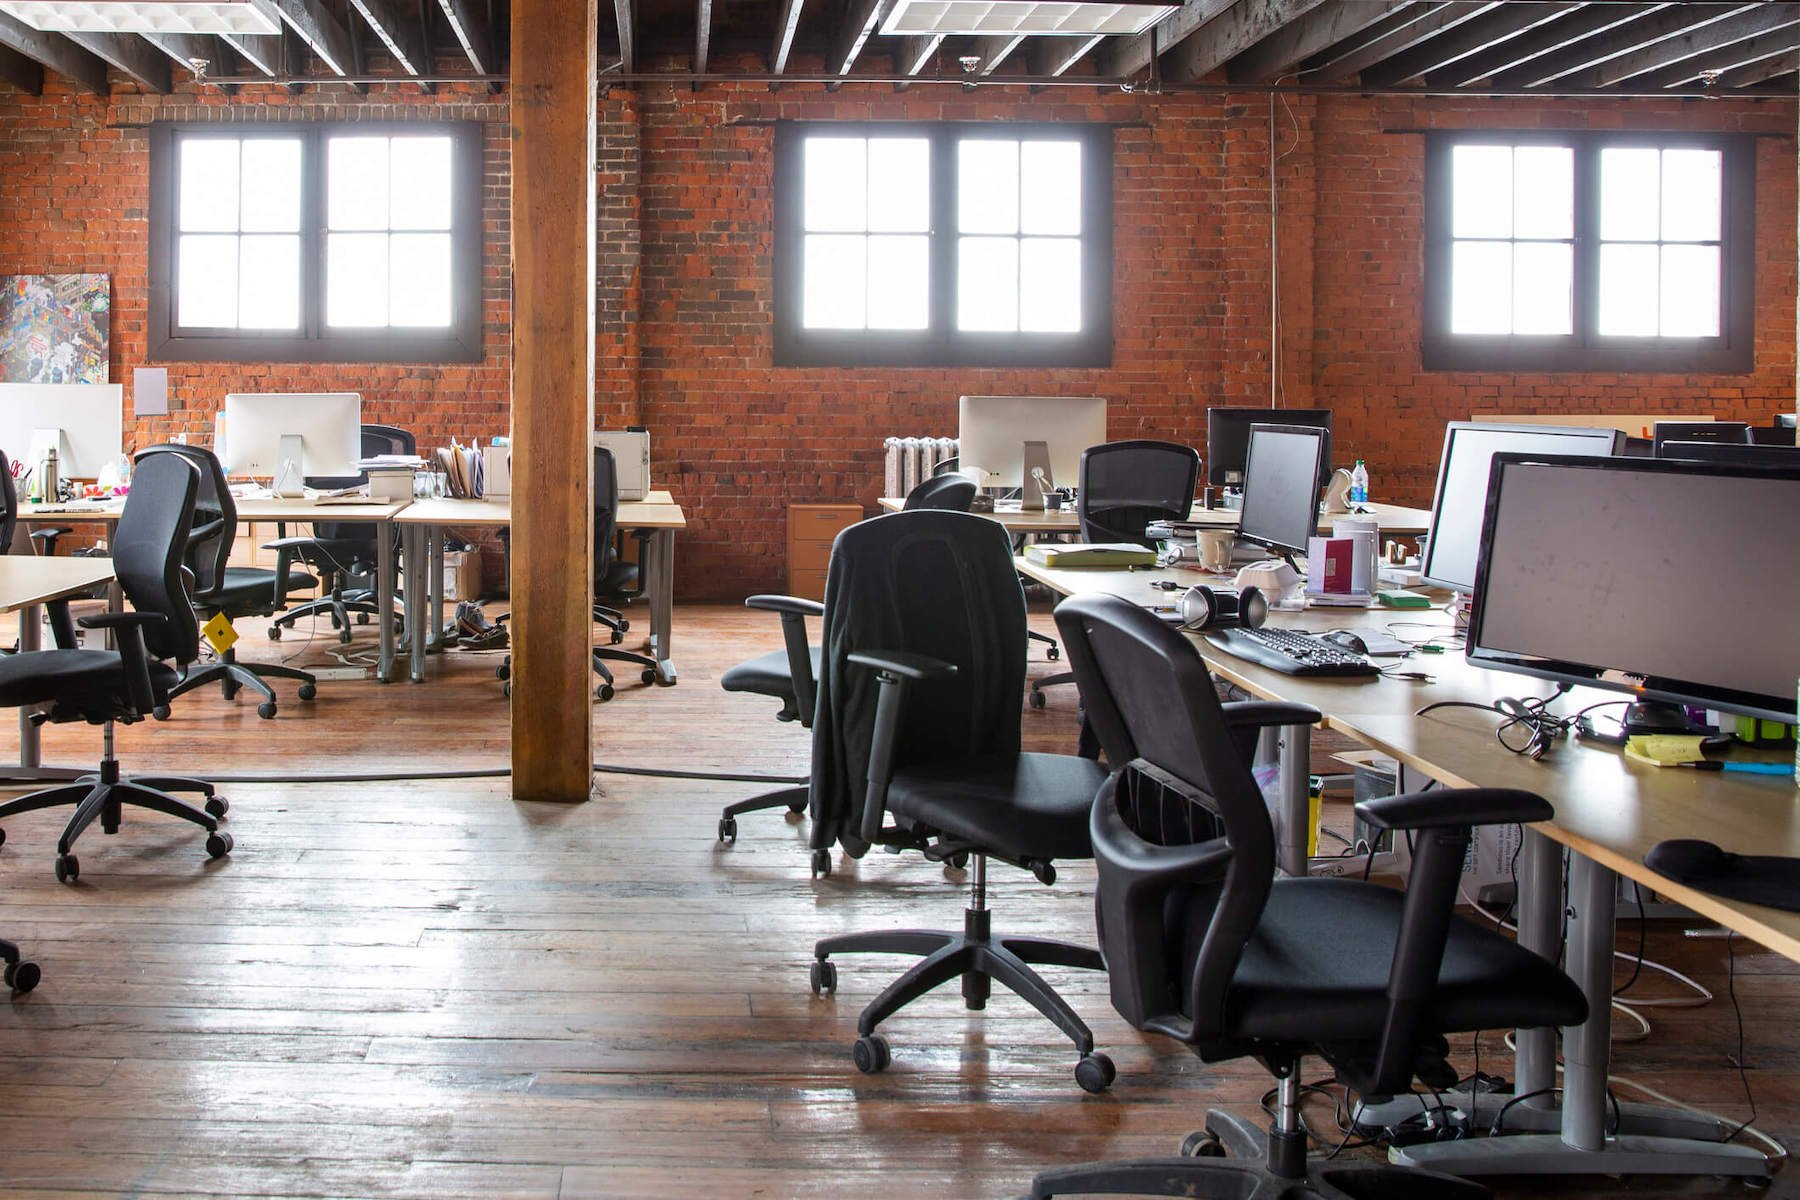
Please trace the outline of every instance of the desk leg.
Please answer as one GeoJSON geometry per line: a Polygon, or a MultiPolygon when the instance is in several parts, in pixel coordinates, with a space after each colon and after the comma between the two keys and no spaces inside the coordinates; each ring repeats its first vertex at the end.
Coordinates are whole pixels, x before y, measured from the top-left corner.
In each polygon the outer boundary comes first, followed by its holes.
{"type": "Polygon", "coordinates": [[[392,618],[395,601],[395,588],[394,524],[391,520],[376,521],[377,551],[377,620],[379,653],[375,680],[380,683],[390,682],[393,676],[396,649],[392,618]]]}
{"type": "Polygon", "coordinates": [[[650,655],[657,663],[658,682],[666,686],[677,683],[677,672],[672,660],[672,611],[674,540],[674,530],[654,530],[646,545],[646,553],[650,561],[643,565],[647,576],[651,612],[650,655]]]}
{"type": "Polygon", "coordinates": [[[442,640],[444,606],[446,599],[444,565],[444,531],[442,527],[430,526],[423,531],[429,572],[427,614],[430,641],[434,644],[442,640]]]}
{"type": "Polygon", "coordinates": [[[430,592],[431,567],[425,547],[430,531],[426,526],[404,525],[404,552],[408,573],[408,585],[405,605],[409,653],[409,677],[412,683],[424,682],[426,647],[433,622],[431,615],[430,592]]]}
{"type": "Polygon", "coordinates": [[[1259,763],[1278,763],[1278,786],[1276,866],[1279,871],[1291,877],[1307,875],[1310,813],[1310,748],[1311,726],[1265,728],[1261,733],[1256,758],[1259,763]]]}
{"type": "MultiPolygon", "coordinates": [[[[40,727],[29,719],[34,707],[21,707],[18,714],[20,741],[19,763],[16,767],[0,765],[0,779],[30,782],[53,782],[74,780],[92,773],[92,769],[46,767],[41,764],[40,727]]],[[[42,606],[34,605],[19,610],[19,647],[21,655],[42,649],[42,606]]]]}

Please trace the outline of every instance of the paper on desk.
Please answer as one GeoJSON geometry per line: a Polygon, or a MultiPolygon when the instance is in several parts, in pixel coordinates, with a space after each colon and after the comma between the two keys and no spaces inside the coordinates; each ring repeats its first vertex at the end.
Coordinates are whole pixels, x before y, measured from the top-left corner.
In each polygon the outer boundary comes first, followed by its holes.
{"type": "Polygon", "coordinates": [[[1702,743],[1706,739],[1699,735],[1660,734],[1656,735],[1634,735],[1626,741],[1625,756],[1656,766],[1670,766],[1703,761],[1702,743]]]}

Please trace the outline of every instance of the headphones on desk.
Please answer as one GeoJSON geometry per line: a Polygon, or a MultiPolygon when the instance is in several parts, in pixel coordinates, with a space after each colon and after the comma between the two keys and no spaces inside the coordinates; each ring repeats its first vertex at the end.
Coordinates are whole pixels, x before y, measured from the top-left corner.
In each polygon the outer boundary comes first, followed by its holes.
{"type": "Polygon", "coordinates": [[[1240,627],[1258,628],[1264,624],[1270,607],[1261,590],[1255,587],[1246,587],[1240,591],[1198,585],[1189,587],[1178,602],[1182,628],[1193,630],[1240,627]]]}

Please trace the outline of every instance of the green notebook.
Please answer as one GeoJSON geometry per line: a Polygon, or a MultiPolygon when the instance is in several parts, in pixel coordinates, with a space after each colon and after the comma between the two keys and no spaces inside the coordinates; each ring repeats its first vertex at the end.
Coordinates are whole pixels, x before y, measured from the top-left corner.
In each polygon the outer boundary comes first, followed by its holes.
{"type": "Polygon", "coordinates": [[[1052,543],[1035,543],[1026,547],[1025,556],[1028,560],[1051,568],[1154,566],[1157,560],[1156,551],[1130,543],[1104,544],[1052,543]]]}

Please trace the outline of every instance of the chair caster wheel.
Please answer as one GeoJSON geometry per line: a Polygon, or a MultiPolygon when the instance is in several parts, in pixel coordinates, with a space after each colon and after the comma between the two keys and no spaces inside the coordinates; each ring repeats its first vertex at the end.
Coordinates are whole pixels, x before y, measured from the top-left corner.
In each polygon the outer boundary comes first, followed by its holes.
{"type": "Polygon", "coordinates": [[[632,623],[627,619],[620,619],[618,626],[618,633],[621,638],[624,633],[629,632],[632,623]]]}
{"type": "Polygon", "coordinates": [[[788,804],[788,813],[798,816],[806,813],[808,805],[806,801],[799,801],[788,804]]]}
{"type": "Polygon", "coordinates": [[[658,682],[658,675],[656,669],[645,669],[640,676],[642,682],[646,685],[651,685],[658,682]]]}
{"type": "Polygon", "coordinates": [[[1035,878],[1044,886],[1050,886],[1055,883],[1057,876],[1054,864],[1047,862],[1033,862],[1030,868],[1035,878]]]}
{"type": "Polygon", "coordinates": [[[811,867],[812,873],[815,878],[825,878],[830,876],[832,869],[831,851],[823,849],[817,849],[812,852],[811,867]]]}
{"type": "Polygon", "coordinates": [[[316,698],[316,685],[309,683],[304,683],[299,688],[297,693],[299,698],[303,701],[310,701],[316,698]]]}
{"type": "Polygon", "coordinates": [[[338,639],[341,644],[350,644],[353,639],[352,631],[347,627],[343,627],[338,634],[338,639]]]}
{"type": "Polygon", "coordinates": [[[1061,655],[1059,647],[1052,645],[1046,649],[1046,658],[1051,661],[1056,661],[1060,659],[1061,655]]]}
{"type": "Polygon", "coordinates": [[[16,994],[31,992],[41,980],[41,971],[35,963],[22,959],[16,962],[7,964],[4,969],[3,982],[16,994]]]}
{"type": "Polygon", "coordinates": [[[357,613],[356,624],[367,626],[370,622],[370,618],[368,613],[357,613]]]}
{"type": "Polygon", "coordinates": [[[233,837],[229,833],[221,832],[214,832],[208,836],[205,845],[206,851],[210,858],[216,859],[228,855],[234,847],[233,837]]]}
{"type": "Polygon", "coordinates": [[[1031,708],[1040,710],[1046,707],[1046,700],[1042,691],[1033,689],[1029,695],[1029,704],[1031,708]]]}
{"type": "Polygon", "coordinates": [[[836,964],[826,960],[816,960],[810,967],[810,987],[814,996],[834,994],[837,986],[837,973],[836,964]]]}
{"type": "Polygon", "coordinates": [[[891,1062],[891,1053],[889,1044],[885,1038],[876,1033],[858,1038],[852,1049],[853,1060],[858,1070],[865,1074],[874,1074],[883,1071],[891,1062]]]}
{"type": "Polygon", "coordinates": [[[273,701],[265,701],[258,705],[257,711],[260,718],[265,719],[273,719],[277,713],[277,704],[273,701]]]}
{"type": "Polygon", "coordinates": [[[230,806],[229,802],[224,796],[215,794],[205,801],[204,808],[207,813],[216,818],[224,817],[228,813],[230,806]]]}
{"type": "Polygon", "coordinates": [[[1226,1158],[1226,1152],[1219,1138],[1209,1130],[1201,1130],[1189,1134],[1183,1141],[1180,1148],[1180,1155],[1185,1158],[1226,1158]]]}
{"type": "Polygon", "coordinates": [[[722,843],[735,842],[738,830],[735,816],[725,816],[719,820],[717,828],[718,841],[722,843]]]}
{"type": "Polygon", "coordinates": [[[503,697],[510,697],[510,682],[505,682],[502,687],[502,693],[503,697]]]}
{"type": "Polygon", "coordinates": [[[152,716],[159,721],[165,721],[169,719],[171,711],[168,705],[159,705],[152,709],[152,716]]]}
{"type": "Polygon", "coordinates": [[[1075,1070],[1075,1077],[1078,1084],[1084,1091],[1094,1095],[1107,1090],[1116,1077],[1116,1068],[1108,1056],[1097,1052],[1085,1055],[1079,1061],[1075,1070]]]}
{"type": "Polygon", "coordinates": [[[611,631],[610,638],[611,645],[619,645],[623,640],[623,634],[616,629],[611,631]]]}
{"type": "Polygon", "coordinates": [[[271,625],[266,633],[270,641],[280,641],[282,636],[282,628],[278,625],[271,625]]]}
{"type": "Polygon", "coordinates": [[[79,866],[78,859],[72,854],[64,854],[57,857],[54,864],[55,875],[58,882],[73,882],[79,878],[79,866]]]}
{"type": "Polygon", "coordinates": [[[504,662],[495,669],[495,677],[503,681],[508,679],[510,675],[510,664],[504,662]]]}
{"type": "Polygon", "coordinates": [[[5,831],[2,829],[0,829],[0,845],[3,845],[6,839],[5,831]]]}
{"type": "Polygon", "coordinates": [[[610,684],[602,684],[596,689],[595,694],[598,699],[602,701],[607,701],[612,699],[615,694],[615,688],[610,684]]]}

